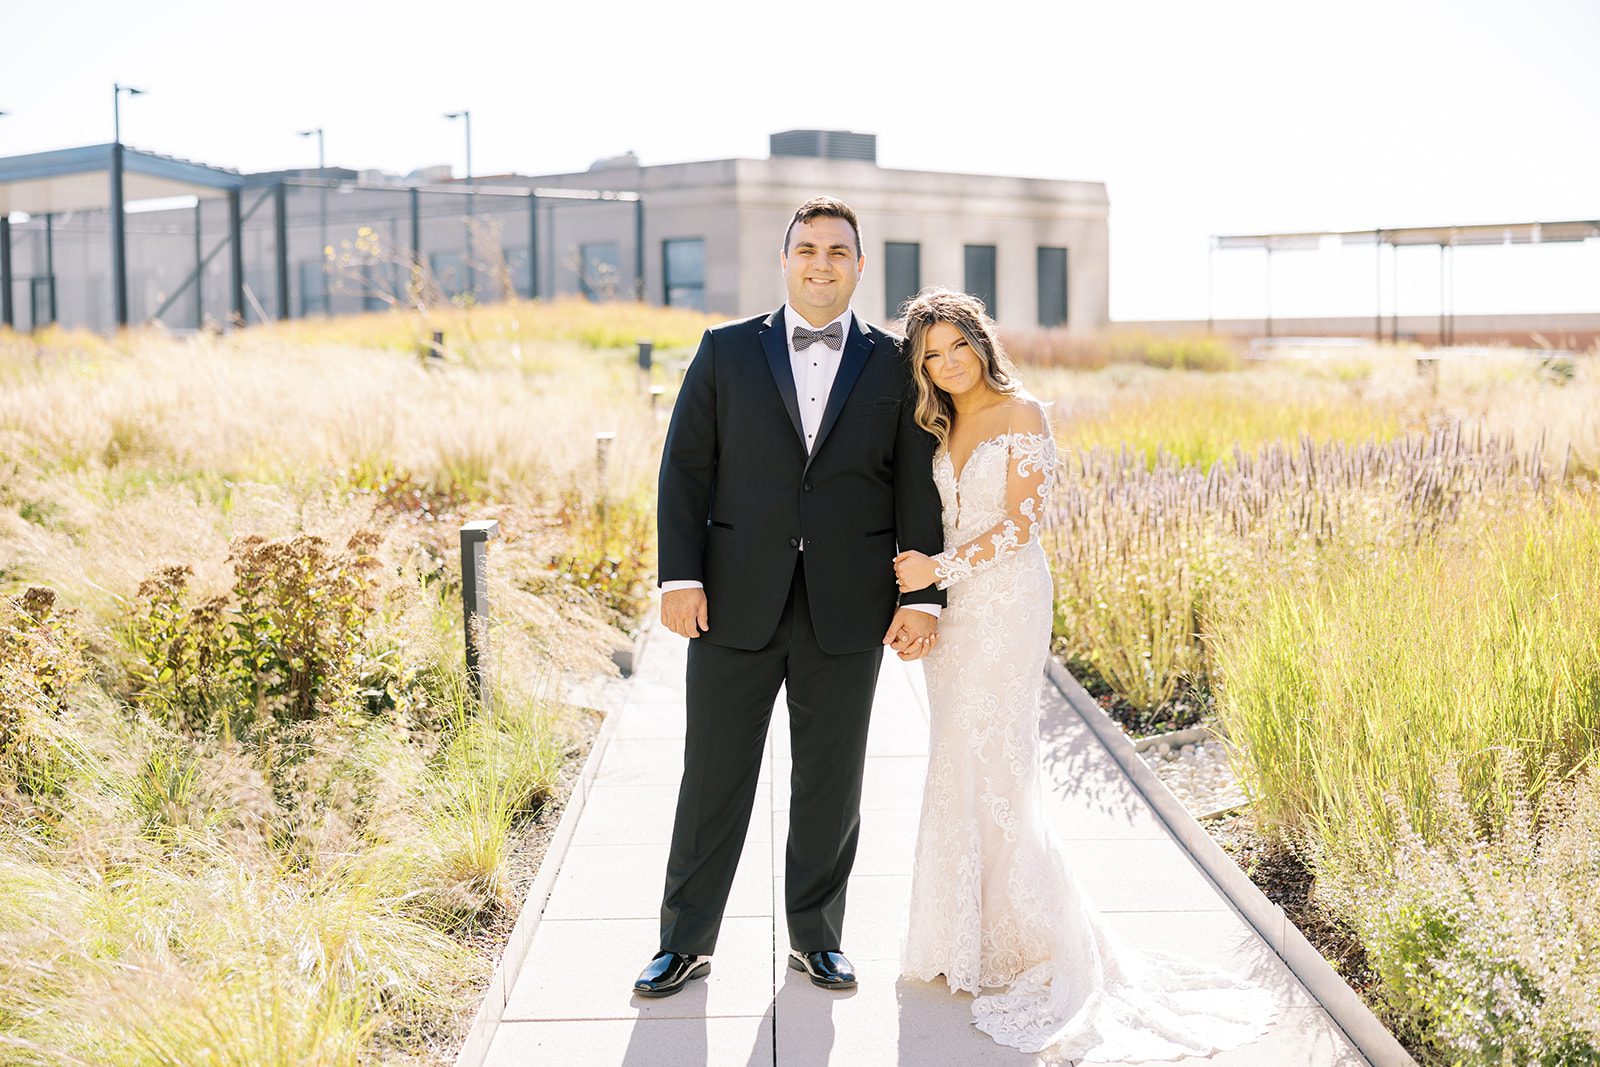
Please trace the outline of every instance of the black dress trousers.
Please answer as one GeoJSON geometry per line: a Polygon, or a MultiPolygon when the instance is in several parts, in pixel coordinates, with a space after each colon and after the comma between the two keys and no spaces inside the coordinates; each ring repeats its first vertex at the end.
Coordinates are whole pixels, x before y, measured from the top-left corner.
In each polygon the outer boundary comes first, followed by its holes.
{"type": "Polygon", "coordinates": [[[685,760],[661,911],[661,949],[688,954],[710,954],[714,950],[733,877],[747,834],[771,712],[780,686],[787,684],[793,766],[786,864],[786,909],[791,947],[803,951],[841,949],[846,887],[858,844],[860,795],[871,706],[884,653],[881,647],[835,655],[821,650],[813,627],[802,551],[777,630],[765,647],[751,651],[691,640],[688,659],[685,760]]]}

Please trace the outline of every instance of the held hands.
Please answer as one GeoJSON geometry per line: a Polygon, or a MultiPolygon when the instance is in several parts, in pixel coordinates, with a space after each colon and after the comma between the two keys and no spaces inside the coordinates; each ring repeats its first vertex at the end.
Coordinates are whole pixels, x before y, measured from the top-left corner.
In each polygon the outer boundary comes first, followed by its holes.
{"type": "Polygon", "coordinates": [[[709,629],[706,594],[703,588],[686,588],[663,592],[661,600],[661,618],[664,625],[674,633],[687,638],[692,638],[709,629]]]}
{"type": "Polygon", "coordinates": [[[937,640],[937,618],[927,612],[902,606],[897,610],[882,642],[893,649],[904,662],[919,659],[932,650],[937,640]]]}
{"type": "Polygon", "coordinates": [[[917,591],[934,584],[936,580],[935,565],[932,559],[924,553],[913,551],[904,551],[895,556],[893,561],[898,587],[902,593],[917,591]]]}

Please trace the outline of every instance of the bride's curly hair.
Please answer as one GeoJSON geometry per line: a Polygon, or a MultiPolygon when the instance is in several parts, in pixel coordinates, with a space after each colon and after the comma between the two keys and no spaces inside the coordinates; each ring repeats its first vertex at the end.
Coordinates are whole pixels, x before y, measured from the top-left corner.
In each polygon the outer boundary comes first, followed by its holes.
{"type": "Polygon", "coordinates": [[[954,406],[949,394],[935,385],[924,365],[924,349],[928,331],[934,324],[942,322],[954,326],[981,361],[985,384],[996,393],[1009,396],[1024,394],[1014,366],[1006,355],[999,339],[996,325],[986,312],[983,302],[975,296],[940,287],[924,289],[906,302],[901,310],[906,340],[904,348],[910,363],[917,394],[914,416],[916,423],[935,437],[940,448],[946,444],[953,424],[954,406]]]}

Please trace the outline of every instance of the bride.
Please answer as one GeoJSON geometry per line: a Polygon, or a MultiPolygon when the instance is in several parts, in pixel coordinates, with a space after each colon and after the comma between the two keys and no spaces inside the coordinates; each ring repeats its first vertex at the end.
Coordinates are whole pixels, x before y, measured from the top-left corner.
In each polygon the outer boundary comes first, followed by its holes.
{"type": "Polygon", "coordinates": [[[937,640],[924,660],[932,724],[928,772],[915,854],[909,929],[900,970],[905,976],[927,982],[942,975],[951,990],[972,993],[975,1025],[1004,1045],[1053,1057],[1099,1061],[1170,1059],[1231,1048],[1260,1036],[1274,1012],[1270,995],[1246,980],[1179,957],[1134,951],[1120,942],[1068,872],[1041,819],[1038,727],[1040,696],[1052,625],[1052,582],[1037,531],[1052,485],[1057,456],[1044,408],[1023,391],[979,300],[962,293],[930,288],[906,305],[906,344],[917,388],[916,421],[939,440],[933,474],[941,497],[946,550],[934,557],[905,551],[894,558],[898,585],[904,593],[935,584],[949,593],[937,640]]]}

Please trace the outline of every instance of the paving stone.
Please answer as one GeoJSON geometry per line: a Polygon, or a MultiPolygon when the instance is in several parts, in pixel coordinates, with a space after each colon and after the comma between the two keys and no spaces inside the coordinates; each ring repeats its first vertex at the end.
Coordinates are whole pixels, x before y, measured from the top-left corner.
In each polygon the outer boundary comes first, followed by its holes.
{"type": "MultiPolygon", "coordinates": [[[[595,782],[596,786],[679,786],[683,768],[683,749],[681,740],[665,741],[650,738],[634,739],[613,738],[603,755],[595,782]]],[[[771,772],[770,761],[763,759],[759,781],[769,780],[771,772]]]]}
{"type": "MultiPolygon", "coordinates": [[[[1325,1010],[1318,1007],[1310,1009],[1292,1009],[1285,1011],[1268,1032],[1256,1042],[1207,1057],[1188,1057],[1164,1062],[1172,1067],[1368,1067],[1368,1062],[1345,1036],[1325,1010]]],[[[1114,1063],[1104,1067],[1149,1067],[1143,1064],[1114,1063]]]]}
{"type": "Polygon", "coordinates": [[[1125,911],[1172,911],[1176,906],[1189,911],[1232,911],[1206,876],[1170,838],[1157,840],[1080,840],[1060,843],[1064,863],[1094,905],[1104,912],[1125,911]]]}
{"type": "MultiPolygon", "coordinates": [[[[607,844],[656,844],[670,841],[679,788],[675,785],[643,786],[614,786],[598,785],[591,789],[574,838],[574,844],[594,845],[607,844]]],[[[753,804],[748,840],[769,840],[771,833],[771,790],[758,787],[753,804]]]]}
{"type": "Polygon", "coordinates": [[[645,1067],[773,1067],[773,1018],[770,1012],[760,1017],[689,1018],[648,1018],[629,1020],[503,1021],[497,1030],[483,1067],[531,1067],[538,1064],[554,1067],[611,1064],[645,1067]]]}
{"type": "Polygon", "coordinates": [[[943,984],[918,982],[899,977],[897,962],[854,960],[860,984],[853,991],[826,991],[812,986],[804,973],[785,969],[776,996],[776,1063],[783,1065],[894,1065],[1026,1065],[1037,1060],[999,1045],[970,1024],[970,996],[950,993],[943,984]]]}
{"type": "MultiPolygon", "coordinates": [[[[927,762],[925,755],[906,756],[868,757],[863,776],[862,810],[920,809],[927,762]]],[[[792,760],[785,758],[773,760],[771,774],[774,788],[773,803],[775,811],[789,809],[789,788],[792,760]]]]}
{"type": "MultiPolygon", "coordinates": [[[[657,629],[620,704],[610,746],[489,1053],[493,1067],[524,1063],[797,1065],[808,1064],[1028,1064],[1035,1059],[1001,1047],[970,1025],[970,996],[897,976],[926,758],[928,715],[923,668],[886,657],[869,734],[860,845],[848,897],[844,947],[861,974],[861,987],[845,994],[819,990],[785,964],[783,843],[788,832],[789,737],[784,693],[774,711],[752,822],[710,977],[660,1001],[632,997],[630,983],[656,949],[660,895],[682,757],[685,640],[657,629]]],[[[1048,687],[1041,711],[1046,820],[1070,870],[1125,943],[1152,950],[1178,945],[1188,954],[1253,976],[1278,992],[1283,1015],[1270,1033],[1253,1046],[1194,1062],[1212,1067],[1349,1067],[1364,1062],[1326,1014],[1192,863],[1070,706],[1048,687]]],[[[604,698],[617,703],[617,690],[607,685],[604,698]]]]}
{"type": "Polygon", "coordinates": [[[688,983],[679,994],[657,999],[634,997],[630,985],[657,950],[660,923],[654,919],[543,920],[536,929],[529,953],[505,1009],[504,1019],[523,1020],[692,1018],[763,1015],[771,1006],[772,919],[768,918],[728,918],[723,923],[709,977],[688,983]]]}
{"type": "MultiPolygon", "coordinates": [[[[570,849],[543,915],[544,919],[582,919],[659,918],[669,843],[644,845],[575,846],[570,849]]],[[[734,878],[725,915],[729,917],[771,916],[772,849],[769,841],[747,842],[734,878]]]]}
{"type": "MultiPolygon", "coordinates": [[[[911,881],[909,876],[852,874],[846,893],[847,904],[843,932],[843,952],[854,963],[873,961],[899,961],[907,924],[911,881]]],[[[784,918],[784,892],[786,883],[779,859],[780,869],[773,885],[772,901],[776,923],[779,956],[777,962],[780,968],[785,965],[784,954],[788,948],[784,918]]]]}
{"type": "Polygon", "coordinates": [[[1282,1010],[1321,1007],[1282,961],[1236,911],[1106,912],[1107,921],[1115,932],[1127,945],[1140,950],[1175,952],[1252,979],[1275,993],[1282,1010]]]}

